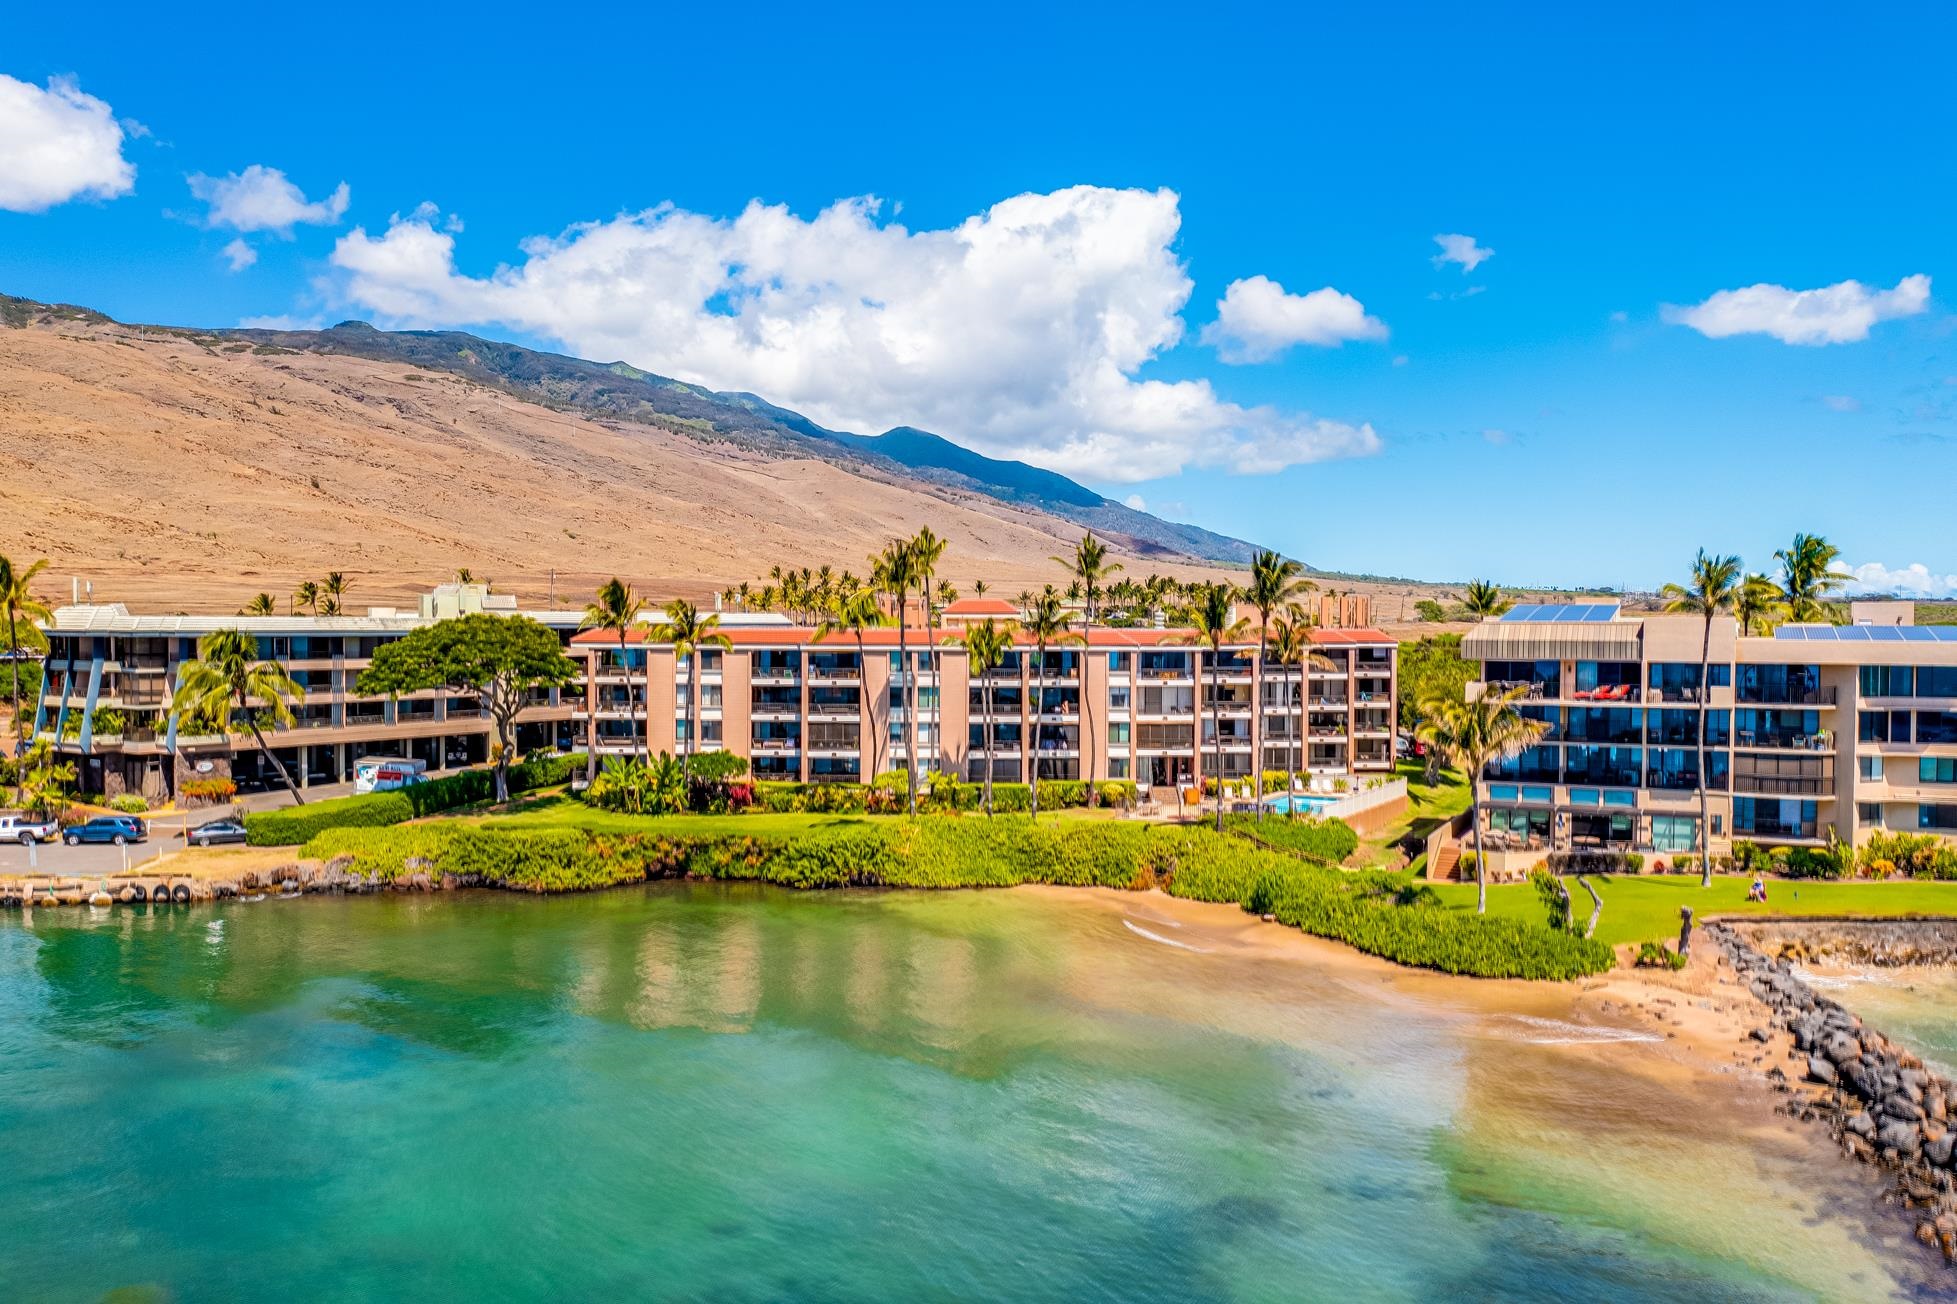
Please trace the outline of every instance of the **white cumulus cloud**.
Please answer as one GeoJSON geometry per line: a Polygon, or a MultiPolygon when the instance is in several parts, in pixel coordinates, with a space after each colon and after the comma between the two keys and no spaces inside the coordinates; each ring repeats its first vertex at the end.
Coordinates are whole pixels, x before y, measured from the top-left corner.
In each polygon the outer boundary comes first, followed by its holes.
{"type": "Polygon", "coordinates": [[[1296,344],[1335,346],[1349,340],[1384,340],[1389,332],[1383,322],[1367,313],[1358,299],[1328,286],[1302,295],[1287,293],[1281,284],[1260,275],[1231,282],[1217,305],[1218,318],[1203,329],[1200,340],[1215,347],[1223,361],[1231,363],[1263,362],[1296,344]]]}
{"type": "Polygon", "coordinates": [[[35,213],[79,197],[110,199],[131,191],[136,168],[121,156],[125,132],[107,103],[82,92],[72,79],[53,77],[44,88],[0,74],[0,210],[35,213]]]}
{"type": "Polygon", "coordinates": [[[1147,511],[1146,500],[1138,493],[1129,493],[1123,501],[1126,506],[1137,511],[1147,511]]]}
{"type": "Polygon", "coordinates": [[[257,260],[257,252],[240,236],[232,240],[223,248],[222,252],[229,262],[230,270],[237,272],[252,266],[257,260]]]}
{"type": "Polygon", "coordinates": [[[1923,563],[1913,563],[1892,569],[1876,561],[1853,566],[1843,565],[1837,569],[1848,577],[1845,589],[1851,594],[1893,594],[1915,598],[1948,598],[1957,595],[1957,575],[1934,573],[1923,563]]]}
{"type": "Polygon", "coordinates": [[[1904,276],[1893,289],[1872,288],[1852,279],[1814,290],[1792,290],[1779,285],[1761,284],[1717,292],[1696,306],[1663,305],[1662,314],[1670,323],[1686,325],[1713,339],[1752,333],[1769,335],[1787,344],[1820,345],[1864,340],[1877,322],[1919,314],[1927,310],[1931,281],[1926,274],[1904,276]]]}
{"type": "Polygon", "coordinates": [[[187,179],[193,195],[208,204],[207,225],[248,233],[268,231],[289,236],[295,224],[336,225],[345,214],[350,200],[349,186],[343,180],[333,192],[319,201],[309,201],[299,187],[279,169],[253,164],[241,172],[220,177],[192,174],[187,179]]]}
{"type": "Polygon", "coordinates": [[[1379,450],[1373,428],[1268,406],[1241,406],[1219,396],[1207,380],[1145,380],[1140,369],[1182,339],[1191,283],[1173,248],[1181,220],[1175,192],[1081,187],[1009,198],[946,229],[913,230],[881,218],[881,201],[867,197],[839,201],[808,219],[755,200],[731,220],[664,205],[525,241],[522,260],[481,278],[457,271],[454,236],[427,207],[397,218],[378,236],[358,227],[338,241],[333,256],[342,298],[403,326],[503,325],[548,336],[587,358],[626,361],[697,384],[757,392],[831,426],[871,431],[906,424],[933,429],[987,453],[1107,481],[1141,481],[1202,464],[1251,473],[1379,450]]]}
{"type": "Polygon", "coordinates": [[[1495,250],[1479,245],[1473,236],[1456,233],[1434,235],[1433,239],[1442,251],[1431,259],[1437,267],[1452,263],[1461,265],[1463,276],[1471,272],[1481,263],[1494,256],[1495,250]]]}

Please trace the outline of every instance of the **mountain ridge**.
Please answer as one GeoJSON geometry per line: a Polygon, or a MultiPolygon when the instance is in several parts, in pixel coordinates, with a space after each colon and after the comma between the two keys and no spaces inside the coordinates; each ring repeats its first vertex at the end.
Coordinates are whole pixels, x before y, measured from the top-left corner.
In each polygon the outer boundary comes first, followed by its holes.
{"type": "Polygon", "coordinates": [[[1186,524],[1168,521],[1102,496],[1059,473],[1022,462],[988,457],[935,433],[903,425],[874,436],[832,430],[751,392],[713,390],[651,372],[622,360],[599,362],[457,331],[385,331],[365,321],[346,321],[324,329],[221,328],[202,334],[302,352],[326,352],[408,364],[498,384],[545,404],[645,424],[668,422],[748,446],[796,455],[839,456],[890,472],[1045,511],[1122,540],[1139,555],[1189,558],[1228,565],[1247,564],[1256,549],[1251,543],[1186,524]]]}

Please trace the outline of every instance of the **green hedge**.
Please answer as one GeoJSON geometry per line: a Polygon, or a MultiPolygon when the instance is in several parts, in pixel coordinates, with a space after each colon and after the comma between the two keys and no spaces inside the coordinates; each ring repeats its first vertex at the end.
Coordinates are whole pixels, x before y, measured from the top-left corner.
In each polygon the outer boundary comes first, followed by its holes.
{"type": "Polygon", "coordinates": [[[391,791],[332,799],[270,811],[248,813],[245,819],[248,842],[253,845],[274,846],[304,843],[330,828],[381,827],[400,823],[414,817],[414,808],[402,791],[391,791]]]}
{"type": "MultiPolygon", "coordinates": [[[[278,846],[304,843],[326,829],[337,827],[379,827],[494,799],[494,770],[484,768],[468,770],[392,791],[343,797],[273,811],[248,813],[245,820],[249,845],[278,846]]],[[[537,757],[510,766],[509,785],[511,794],[565,783],[584,766],[583,754],[537,757]]]]}
{"type": "Polygon", "coordinates": [[[1009,886],[1028,882],[1134,889],[1156,887],[1192,900],[1234,904],[1400,963],[1471,976],[1566,979],[1602,971],[1614,962],[1609,946],[1521,922],[1462,913],[1410,897],[1395,876],[1325,869],[1206,829],[1106,823],[1035,824],[985,821],[891,821],[779,835],[741,834],[739,819],[730,819],[725,833],[690,835],[513,829],[443,823],[379,829],[336,827],[318,834],[303,851],[310,858],[346,857],[352,872],[385,881],[420,868],[534,893],[579,890],[674,876],[758,880],[795,888],[874,886],[929,888],[1009,886]]]}
{"type": "Polygon", "coordinates": [[[1335,819],[1292,818],[1272,814],[1260,820],[1255,815],[1238,814],[1226,816],[1226,830],[1272,849],[1289,852],[1309,860],[1335,865],[1341,863],[1357,849],[1359,842],[1358,834],[1343,821],[1335,819]]]}

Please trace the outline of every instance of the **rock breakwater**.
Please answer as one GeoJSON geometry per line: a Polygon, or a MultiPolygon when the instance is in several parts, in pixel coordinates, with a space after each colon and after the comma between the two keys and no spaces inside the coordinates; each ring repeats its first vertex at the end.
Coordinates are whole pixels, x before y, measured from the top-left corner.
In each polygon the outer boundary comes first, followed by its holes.
{"type": "Polygon", "coordinates": [[[1755,948],[1752,938],[1729,923],[1712,923],[1704,930],[1754,996],[1770,1009],[1776,1029],[1758,1028],[1748,1035],[1769,1044],[1779,1041],[1776,1031],[1792,1039],[1788,1054],[1794,1073],[1778,1067],[1768,1070],[1769,1083],[1791,1097],[1781,1110],[1802,1120],[1824,1124],[1847,1155],[1895,1174],[1888,1198],[1913,1215],[1917,1239],[1940,1250],[1947,1262],[1957,1263],[1957,1125],[1957,1084],[1926,1067],[1920,1058],[1867,1025],[1854,1012],[1813,990],[1797,973],[1787,955],[1768,955],[1755,948]]]}

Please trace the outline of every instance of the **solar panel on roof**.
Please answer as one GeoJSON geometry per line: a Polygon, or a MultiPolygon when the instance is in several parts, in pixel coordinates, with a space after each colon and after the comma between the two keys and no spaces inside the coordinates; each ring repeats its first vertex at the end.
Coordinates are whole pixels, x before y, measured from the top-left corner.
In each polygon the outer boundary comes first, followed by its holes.
{"type": "Polygon", "coordinates": [[[1898,626],[1897,628],[1899,636],[1903,641],[1915,642],[1936,641],[1934,633],[1926,628],[1912,626],[1898,626]]]}
{"type": "Polygon", "coordinates": [[[1942,627],[1932,627],[1936,637],[1939,641],[1948,642],[1957,641],[1957,627],[1944,626],[1942,627]]]}

